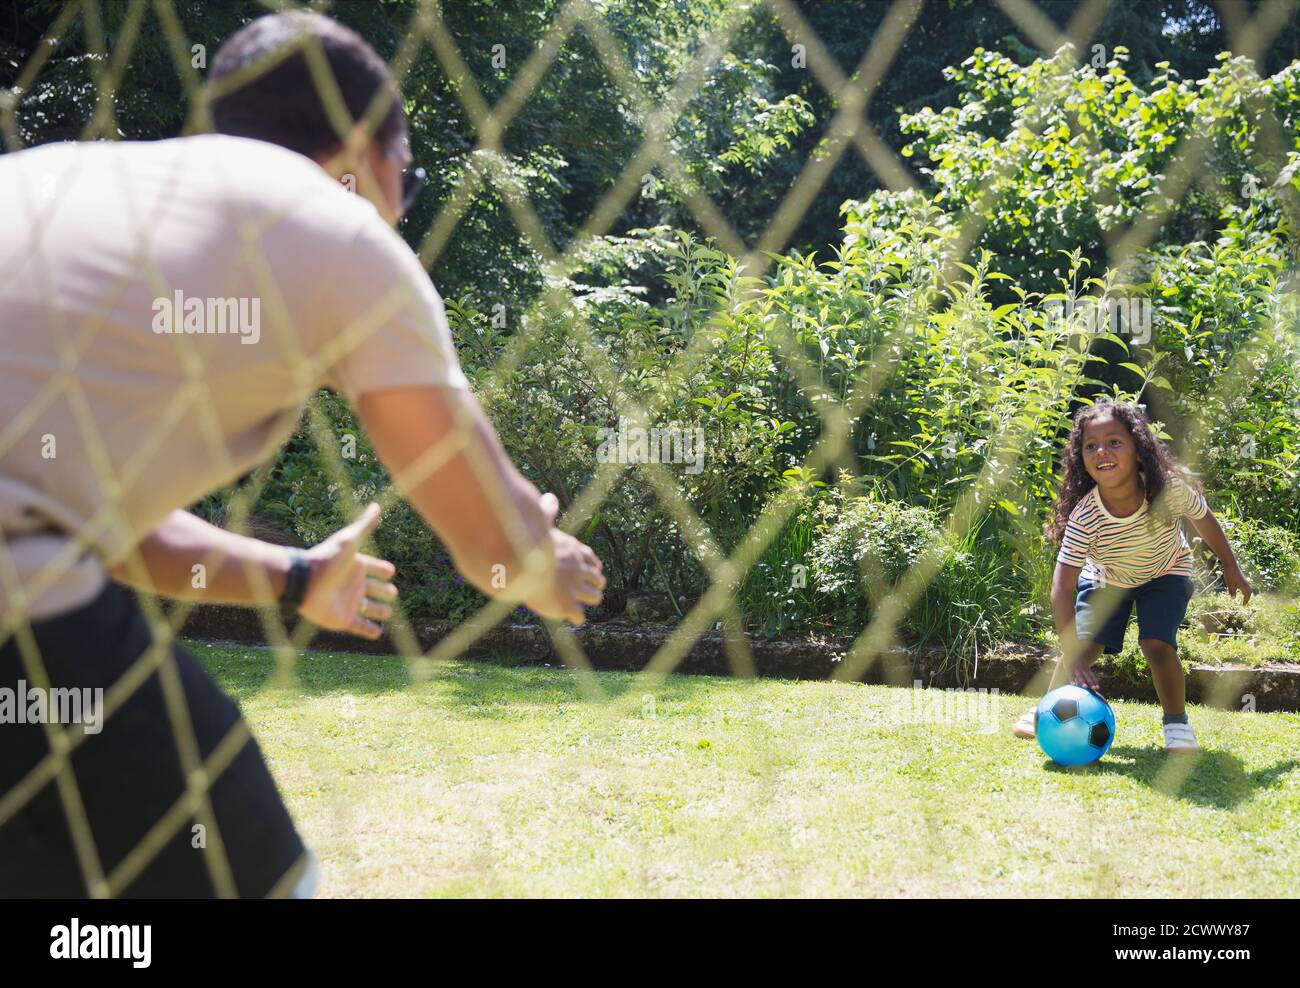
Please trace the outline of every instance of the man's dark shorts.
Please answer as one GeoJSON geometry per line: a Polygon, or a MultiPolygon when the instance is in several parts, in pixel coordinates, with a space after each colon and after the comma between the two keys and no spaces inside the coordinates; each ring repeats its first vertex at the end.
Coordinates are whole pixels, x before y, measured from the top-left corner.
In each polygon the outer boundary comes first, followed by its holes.
{"type": "MultiPolygon", "coordinates": [[[[86,734],[69,756],[75,784],[64,789],[51,777],[11,816],[5,800],[50,751],[43,724],[0,723],[0,897],[83,897],[89,894],[64,799],[80,803],[72,819],[86,822],[80,854],[92,854],[102,875],[110,876],[185,794],[184,774],[159,673],[156,667],[120,707],[101,719],[101,731],[86,734]]],[[[219,893],[209,868],[222,869],[219,860],[204,855],[219,847],[237,896],[253,898],[286,891],[308,867],[305,850],[252,736],[240,743],[228,765],[212,781],[208,794],[214,825],[195,829],[202,819],[186,806],[172,831],[138,871],[132,863],[117,877],[135,876],[110,892],[135,897],[209,897],[219,893]]],[[[69,613],[31,624],[42,663],[53,688],[103,689],[106,701],[115,683],[130,682],[133,668],[152,643],[151,632],[133,591],[111,582],[93,601],[69,613]]],[[[200,760],[208,760],[233,728],[236,741],[247,731],[238,710],[188,651],[173,643],[163,660],[173,665],[200,760]]],[[[0,689],[35,686],[12,635],[0,648],[0,689]]]]}
{"type": "Polygon", "coordinates": [[[1106,587],[1080,576],[1075,607],[1076,631],[1080,640],[1097,642],[1103,645],[1105,653],[1115,654],[1121,651],[1129,620],[1136,608],[1140,639],[1158,639],[1177,649],[1176,633],[1183,620],[1194,589],[1193,581],[1187,576],[1168,574],[1136,587],[1106,587]]]}

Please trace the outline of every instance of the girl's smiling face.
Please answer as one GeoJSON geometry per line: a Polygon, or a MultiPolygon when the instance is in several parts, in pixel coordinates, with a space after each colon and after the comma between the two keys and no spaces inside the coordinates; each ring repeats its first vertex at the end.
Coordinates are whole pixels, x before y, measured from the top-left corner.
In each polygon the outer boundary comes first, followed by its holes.
{"type": "Polygon", "coordinates": [[[1086,471],[1099,487],[1109,490],[1116,491],[1127,487],[1133,483],[1138,469],[1138,459],[1136,447],[1133,437],[1123,422],[1106,415],[1089,422],[1085,426],[1082,441],[1082,455],[1086,471]]]}

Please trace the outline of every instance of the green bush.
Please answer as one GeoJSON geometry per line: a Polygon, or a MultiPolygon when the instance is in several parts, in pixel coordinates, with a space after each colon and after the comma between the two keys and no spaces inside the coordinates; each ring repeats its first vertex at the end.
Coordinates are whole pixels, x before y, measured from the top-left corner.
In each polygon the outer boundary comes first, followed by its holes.
{"type": "Polygon", "coordinates": [[[919,644],[939,643],[948,655],[970,659],[1001,639],[1035,631],[1035,619],[1030,609],[1031,587],[1023,571],[1012,563],[1012,553],[990,515],[974,526],[955,544],[947,545],[939,517],[930,509],[882,499],[877,494],[846,496],[837,491],[830,494],[817,509],[821,522],[813,537],[810,568],[821,614],[843,629],[856,634],[873,618],[873,604],[891,591],[908,569],[920,563],[933,545],[940,554],[935,575],[911,606],[899,629],[919,644]]]}
{"type": "Polygon", "coordinates": [[[864,496],[841,496],[836,492],[818,508],[821,524],[813,539],[810,570],[821,606],[820,610],[837,624],[846,627],[864,626],[871,619],[874,602],[885,596],[904,573],[921,559],[929,546],[940,538],[939,518],[929,509],[864,496]]]}
{"type": "MultiPolygon", "coordinates": [[[[760,278],[716,246],[667,225],[575,243],[574,264],[548,276],[548,308],[494,310],[494,291],[447,299],[447,312],[467,374],[511,456],[528,478],[570,508],[593,483],[602,491],[577,532],[605,562],[611,600],[649,590],[694,600],[712,584],[708,555],[735,552],[769,503],[788,494],[802,500],[739,581],[737,603],[748,627],[774,632],[829,625],[856,631],[958,511],[962,536],[945,547],[937,572],[904,620],[904,633],[972,656],[996,638],[1033,635],[1051,623],[1047,595],[1055,552],[1042,539],[1041,524],[1058,490],[1060,449],[1078,404],[1102,394],[1145,403],[1204,479],[1211,504],[1219,515],[1252,519],[1229,527],[1243,564],[1259,590],[1296,590],[1300,524],[1300,317],[1292,207],[1300,187],[1300,151],[1285,150],[1300,131],[1300,62],[1261,81],[1245,59],[1225,56],[1204,81],[1186,82],[1167,69],[1141,86],[1127,75],[1120,47],[1104,67],[1077,64],[1070,51],[1025,65],[983,48],[949,72],[962,105],[905,115],[901,125],[928,187],[843,202],[844,240],[828,259],[789,250],[760,278]],[[703,469],[662,464],[675,503],[647,465],[598,463],[599,430],[616,427],[631,404],[650,411],[647,424],[703,432],[703,469]],[[1106,240],[1159,208],[1178,137],[1205,129],[1213,171],[1173,208],[1169,225],[1124,273],[1101,271],[1106,240]],[[1047,316],[1050,305],[1115,294],[1150,299],[1155,313],[1150,341],[1086,331],[1047,316]],[[1275,109],[1286,138],[1280,150],[1263,148],[1255,106],[1275,109]],[[807,469],[840,412],[847,449],[807,469]],[[955,252],[963,216],[983,231],[967,259],[955,252]],[[1261,195],[1243,193],[1247,172],[1268,178],[1261,195]],[[869,485],[825,487],[836,469],[869,485]],[[685,522],[676,506],[687,506],[704,524],[685,522]]],[[[364,501],[390,482],[342,400],[324,395],[317,402],[335,436],[357,436],[357,456],[333,469],[301,429],[274,464],[255,508],[310,544],[343,524],[346,489],[364,501]]],[[[457,580],[443,549],[404,503],[388,513],[375,547],[397,563],[405,607],[412,616],[460,621],[483,601],[457,580]]],[[[737,164],[753,164],[776,137],[736,146],[737,164]]],[[[797,122],[793,104],[771,121],[778,133],[797,122]]]]}
{"type": "Polygon", "coordinates": [[[816,499],[813,493],[792,492],[788,494],[796,503],[793,512],[744,576],[737,593],[737,603],[749,626],[771,636],[793,629],[808,627],[824,621],[811,570],[811,555],[816,524],[816,499]]]}
{"type": "Polygon", "coordinates": [[[952,551],[908,621],[922,641],[941,642],[946,654],[968,664],[1001,640],[1034,637],[1048,620],[1046,608],[1034,608],[1033,572],[1017,562],[1018,553],[1009,544],[1007,531],[998,529],[989,518],[983,525],[975,525],[952,551]]]}
{"type": "MultiPolygon", "coordinates": [[[[940,231],[952,216],[974,213],[983,223],[976,247],[989,250],[995,269],[1013,276],[995,301],[1012,301],[1014,293],[1055,290],[1063,253],[1076,254],[1096,272],[1110,259],[1106,241],[1143,217],[1170,210],[1155,241],[1133,267],[1122,293],[1151,300],[1153,339],[1097,374],[1111,384],[1144,389],[1143,399],[1181,445],[1180,454],[1203,469],[1212,505],[1230,505],[1236,514],[1300,531],[1300,348],[1297,344],[1300,304],[1295,288],[1300,185],[1300,60],[1262,79],[1253,60],[1225,52],[1203,79],[1184,79],[1164,62],[1146,84],[1128,75],[1129,52],[1115,44],[1105,65],[1095,65],[1067,45],[1051,57],[1022,65],[1006,54],[979,47],[963,63],[943,70],[958,90],[958,104],[903,115],[899,126],[916,139],[902,151],[930,176],[927,192],[942,221],[929,224],[940,231]],[[1208,171],[1176,201],[1165,199],[1165,181],[1185,137],[1206,139],[1208,171]],[[1265,133],[1274,113],[1285,136],[1278,142],[1265,133]]],[[[898,218],[896,193],[877,193],[878,225],[893,226],[898,218]]]]}
{"type": "Polygon", "coordinates": [[[1196,595],[1189,606],[1186,629],[1180,636],[1180,652],[1186,662],[1241,663],[1254,666],[1269,662],[1293,662],[1300,658],[1300,601],[1277,594],[1256,593],[1247,605],[1239,598],[1221,592],[1196,595]]]}
{"type": "Polygon", "coordinates": [[[1238,520],[1224,519],[1222,523],[1235,555],[1256,592],[1291,594],[1300,592],[1300,538],[1283,528],[1263,525],[1248,519],[1238,520]]]}

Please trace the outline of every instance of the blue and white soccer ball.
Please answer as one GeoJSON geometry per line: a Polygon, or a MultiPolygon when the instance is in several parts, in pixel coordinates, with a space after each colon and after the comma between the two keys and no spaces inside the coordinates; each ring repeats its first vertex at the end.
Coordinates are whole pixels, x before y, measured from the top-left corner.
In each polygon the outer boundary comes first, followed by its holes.
{"type": "Polygon", "coordinates": [[[1067,766],[1090,764],[1101,758],[1112,744],[1116,727],[1114,714],[1108,703],[1098,694],[1081,686],[1070,684],[1051,691],[1040,700],[1035,713],[1036,738],[1043,752],[1056,763],[1067,766]]]}

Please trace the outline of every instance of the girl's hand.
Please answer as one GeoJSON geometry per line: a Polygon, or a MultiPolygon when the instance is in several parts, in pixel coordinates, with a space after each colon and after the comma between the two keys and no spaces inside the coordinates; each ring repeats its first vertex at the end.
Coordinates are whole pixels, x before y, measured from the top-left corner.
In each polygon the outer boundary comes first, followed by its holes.
{"type": "Polygon", "coordinates": [[[1249,603],[1253,592],[1252,588],[1239,565],[1225,567],[1224,579],[1229,596],[1235,596],[1237,592],[1241,592],[1243,605],[1249,603]]]}
{"type": "Polygon", "coordinates": [[[1098,676],[1087,662],[1079,660],[1073,673],[1073,682],[1100,694],[1100,685],[1098,676]]]}

